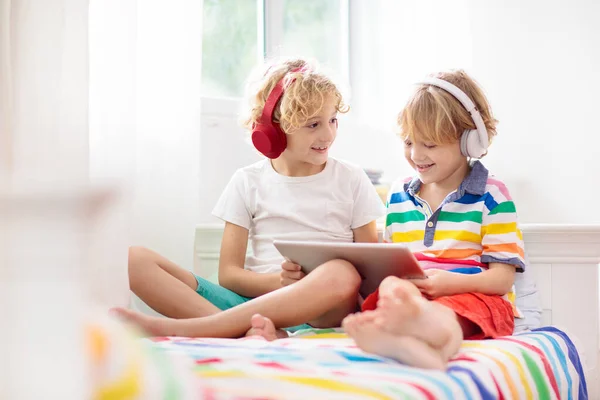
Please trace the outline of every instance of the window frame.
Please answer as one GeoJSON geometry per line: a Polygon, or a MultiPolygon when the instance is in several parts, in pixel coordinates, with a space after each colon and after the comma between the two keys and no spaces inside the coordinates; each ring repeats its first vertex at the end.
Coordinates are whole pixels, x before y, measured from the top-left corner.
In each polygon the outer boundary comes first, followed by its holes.
{"type": "MultiPolygon", "coordinates": [[[[274,54],[276,49],[280,46],[283,35],[283,2],[279,0],[256,0],[257,12],[257,60],[262,61],[274,54]]],[[[360,0],[340,0],[340,35],[338,44],[342,61],[341,78],[352,86],[352,79],[356,74],[352,74],[351,61],[352,54],[351,47],[351,25],[356,19],[351,17],[358,14],[352,9],[357,7],[360,0]]],[[[242,105],[243,97],[209,96],[201,96],[202,114],[214,116],[234,117],[242,105]]]]}

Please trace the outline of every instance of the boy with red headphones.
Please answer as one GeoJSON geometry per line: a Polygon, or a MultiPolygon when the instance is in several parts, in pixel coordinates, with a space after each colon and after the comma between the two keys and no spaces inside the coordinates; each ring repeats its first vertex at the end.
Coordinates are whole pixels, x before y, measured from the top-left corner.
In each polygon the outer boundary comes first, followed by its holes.
{"type": "Polygon", "coordinates": [[[396,182],[390,190],[384,238],[387,242],[405,243],[420,261],[428,279],[406,280],[388,276],[381,284],[378,291],[369,296],[362,305],[363,312],[346,318],[343,324],[347,332],[363,350],[396,359],[410,365],[425,368],[445,369],[448,360],[456,354],[463,339],[483,339],[513,334],[514,320],[518,313],[509,296],[516,272],[523,272],[525,266],[522,236],[518,226],[515,206],[505,185],[499,180],[491,176],[481,162],[472,160],[484,156],[491,140],[496,133],[496,123],[489,104],[479,86],[462,70],[437,74],[422,81],[399,116],[400,135],[405,142],[405,157],[416,172],[415,178],[396,182]]]}
{"type": "Polygon", "coordinates": [[[117,314],[136,323],[153,335],[237,337],[247,334],[258,334],[274,340],[276,333],[274,327],[290,327],[308,322],[313,327],[338,327],[343,318],[356,309],[361,278],[350,263],[340,260],[329,261],[304,277],[299,265],[284,260],[272,244],[274,239],[355,242],[377,242],[376,221],[386,210],[364,171],[357,166],[329,157],[328,153],[337,135],[337,114],[348,110],[337,87],[331,79],[303,60],[289,60],[273,64],[253,86],[249,115],[244,124],[252,133],[252,143],[267,159],[238,170],[228,184],[213,211],[214,215],[225,221],[219,266],[219,287],[175,265],[159,255],[143,248],[131,249],[129,268],[131,289],[154,310],[174,319],[155,318],[123,309],[116,309],[117,314]],[[247,257],[246,250],[250,242],[252,251],[247,257]]]}

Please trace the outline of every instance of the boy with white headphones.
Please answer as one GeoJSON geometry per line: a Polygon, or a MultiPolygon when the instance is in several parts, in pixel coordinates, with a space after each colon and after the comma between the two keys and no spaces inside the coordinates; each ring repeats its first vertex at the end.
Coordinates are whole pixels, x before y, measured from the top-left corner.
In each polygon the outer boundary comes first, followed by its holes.
{"type": "Polygon", "coordinates": [[[386,241],[406,244],[420,261],[428,279],[405,280],[390,276],[382,282],[378,290],[365,300],[362,313],[347,317],[342,324],[363,350],[399,360],[410,365],[426,368],[444,369],[448,361],[458,350],[463,339],[484,339],[512,334],[517,310],[511,303],[510,293],[516,273],[525,269],[522,235],[518,227],[515,206],[505,185],[491,176],[481,162],[472,160],[483,157],[496,131],[496,124],[490,106],[481,89],[471,77],[461,70],[437,74],[422,81],[398,117],[401,137],[405,144],[405,157],[417,174],[414,178],[397,182],[390,191],[384,237],[386,241]]]}

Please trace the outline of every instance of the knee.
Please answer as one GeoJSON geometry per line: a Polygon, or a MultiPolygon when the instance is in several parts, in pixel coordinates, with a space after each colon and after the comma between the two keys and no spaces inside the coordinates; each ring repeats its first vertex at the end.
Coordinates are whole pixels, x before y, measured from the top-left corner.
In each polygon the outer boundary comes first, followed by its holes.
{"type": "Polygon", "coordinates": [[[362,279],[361,277],[352,264],[344,260],[332,260],[319,267],[322,271],[322,275],[323,275],[319,281],[322,287],[320,289],[333,295],[338,298],[355,298],[359,290],[362,279]]]}
{"type": "Polygon", "coordinates": [[[395,276],[390,275],[383,279],[380,284],[380,287],[393,287],[398,285],[401,284],[401,279],[395,276]]]}
{"type": "Polygon", "coordinates": [[[130,273],[139,269],[141,265],[140,261],[148,257],[150,251],[142,246],[130,246],[128,252],[128,268],[130,273]]]}

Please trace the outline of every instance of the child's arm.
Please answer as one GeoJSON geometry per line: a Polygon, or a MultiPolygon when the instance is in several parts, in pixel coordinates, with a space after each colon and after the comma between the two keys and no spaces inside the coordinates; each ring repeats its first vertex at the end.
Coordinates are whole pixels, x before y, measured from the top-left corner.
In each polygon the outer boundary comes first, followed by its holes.
{"type": "Polygon", "coordinates": [[[375,220],[368,223],[353,230],[354,242],[359,242],[374,243],[378,242],[378,237],[376,224],[375,220]]]}
{"type": "Polygon", "coordinates": [[[509,292],[514,282],[515,266],[507,264],[497,263],[490,263],[489,270],[476,274],[462,274],[436,269],[432,269],[424,270],[429,279],[412,279],[411,281],[419,288],[421,292],[431,298],[473,292],[490,295],[504,295],[509,292]]]}
{"type": "Polygon", "coordinates": [[[245,258],[248,241],[248,230],[243,227],[227,222],[225,226],[220,252],[219,271],[219,281],[220,285],[245,297],[257,297],[277,289],[281,288],[280,278],[280,273],[267,273],[263,274],[250,271],[244,269],[245,258]]]}

